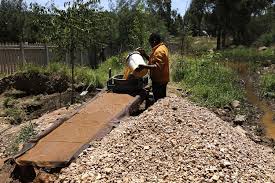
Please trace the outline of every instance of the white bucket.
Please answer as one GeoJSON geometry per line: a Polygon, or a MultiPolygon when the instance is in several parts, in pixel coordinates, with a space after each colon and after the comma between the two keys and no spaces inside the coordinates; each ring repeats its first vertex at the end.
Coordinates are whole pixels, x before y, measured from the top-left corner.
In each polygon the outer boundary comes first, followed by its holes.
{"type": "Polygon", "coordinates": [[[134,75],[140,77],[142,77],[146,75],[148,71],[148,69],[143,69],[142,71],[138,72],[134,71],[138,68],[139,65],[147,65],[144,60],[142,56],[141,56],[139,52],[135,51],[135,52],[130,53],[127,58],[127,63],[128,67],[132,70],[134,75]]]}

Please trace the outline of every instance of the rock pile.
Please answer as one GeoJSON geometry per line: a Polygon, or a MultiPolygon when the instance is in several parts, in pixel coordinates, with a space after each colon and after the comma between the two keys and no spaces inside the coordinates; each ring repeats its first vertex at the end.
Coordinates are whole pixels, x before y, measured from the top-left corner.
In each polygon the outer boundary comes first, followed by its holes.
{"type": "Polygon", "coordinates": [[[122,122],[120,126],[115,129],[100,142],[91,143],[91,147],[85,150],[79,157],[79,158],[68,167],[62,170],[58,178],[57,182],[275,182],[275,160],[274,152],[270,148],[256,144],[248,138],[241,132],[220,119],[214,114],[203,108],[197,106],[184,99],[177,97],[167,97],[149,108],[146,112],[137,117],[132,117],[122,122]]]}

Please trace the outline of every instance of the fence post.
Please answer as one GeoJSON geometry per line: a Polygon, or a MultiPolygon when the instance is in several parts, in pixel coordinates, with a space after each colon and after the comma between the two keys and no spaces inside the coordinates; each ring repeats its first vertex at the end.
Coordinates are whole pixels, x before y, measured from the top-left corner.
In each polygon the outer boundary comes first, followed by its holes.
{"type": "Polygon", "coordinates": [[[45,50],[46,64],[45,62],[46,66],[49,64],[49,51],[48,46],[45,42],[44,46],[45,50]]]}
{"type": "Polygon", "coordinates": [[[21,60],[24,66],[25,63],[26,64],[25,54],[24,49],[24,44],[22,41],[20,44],[21,56],[21,60]]]}

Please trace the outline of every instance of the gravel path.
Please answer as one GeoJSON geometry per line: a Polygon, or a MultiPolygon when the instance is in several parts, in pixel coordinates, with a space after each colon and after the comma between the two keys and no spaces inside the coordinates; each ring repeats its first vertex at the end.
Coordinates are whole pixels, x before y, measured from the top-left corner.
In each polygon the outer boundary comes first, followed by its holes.
{"type": "Polygon", "coordinates": [[[274,152],[270,148],[256,144],[248,138],[245,135],[239,128],[234,128],[222,120],[205,108],[199,107],[180,97],[171,96],[157,103],[139,116],[122,121],[120,125],[101,141],[92,143],[90,148],[86,149],[75,162],[60,172],[57,182],[253,182],[275,182],[275,159],[274,152]]]}

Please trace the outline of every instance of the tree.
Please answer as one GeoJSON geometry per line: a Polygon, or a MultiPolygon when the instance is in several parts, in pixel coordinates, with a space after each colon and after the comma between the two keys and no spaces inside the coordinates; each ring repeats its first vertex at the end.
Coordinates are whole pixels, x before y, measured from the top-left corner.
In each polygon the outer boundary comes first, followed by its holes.
{"type": "Polygon", "coordinates": [[[153,16],[151,11],[146,8],[147,6],[146,2],[141,0],[131,1],[121,0],[117,2],[117,6],[115,14],[117,15],[118,23],[118,37],[117,41],[121,46],[122,50],[126,50],[133,49],[140,46],[149,48],[147,41],[151,32],[158,32],[163,35],[167,35],[167,28],[164,21],[157,16],[153,16]]]}
{"type": "Polygon", "coordinates": [[[248,33],[247,28],[253,16],[259,16],[264,14],[266,9],[272,5],[273,0],[264,0],[260,1],[256,0],[206,0],[199,1],[197,0],[193,0],[189,9],[185,17],[189,24],[192,29],[194,35],[200,35],[196,32],[201,32],[202,23],[203,21],[206,27],[215,27],[217,39],[217,49],[224,48],[226,45],[225,40],[228,35],[233,35],[234,44],[249,44],[250,42],[248,33]]]}
{"type": "Polygon", "coordinates": [[[75,55],[76,51],[90,46],[96,44],[101,36],[102,32],[105,32],[102,27],[107,27],[103,20],[102,14],[97,12],[95,6],[98,1],[96,0],[90,1],[85,3],[83,0],[76,0],[78,1],[69,2],[65,4],[66,8],[62,10],[52,7],[52,13],[53,17],[50,25],[46,25],[47,29],[51,29],[46,36],[48,40],[58,46],[60,49],[70,53],[71,66],[72,76],[72,104],[74,101],[74,71],[75,63],[74,65],[75,55]]]}
{"type": "Polygon", "coordinates": [[[16,42],[23,41],[24,37],[24,30],[25,16],[24,12],[26,11],[27,7],[23,0],[1,0],[0,3],[0,18],[1,16],[0,23],[0,41],[5,42],[16,42]]]}

